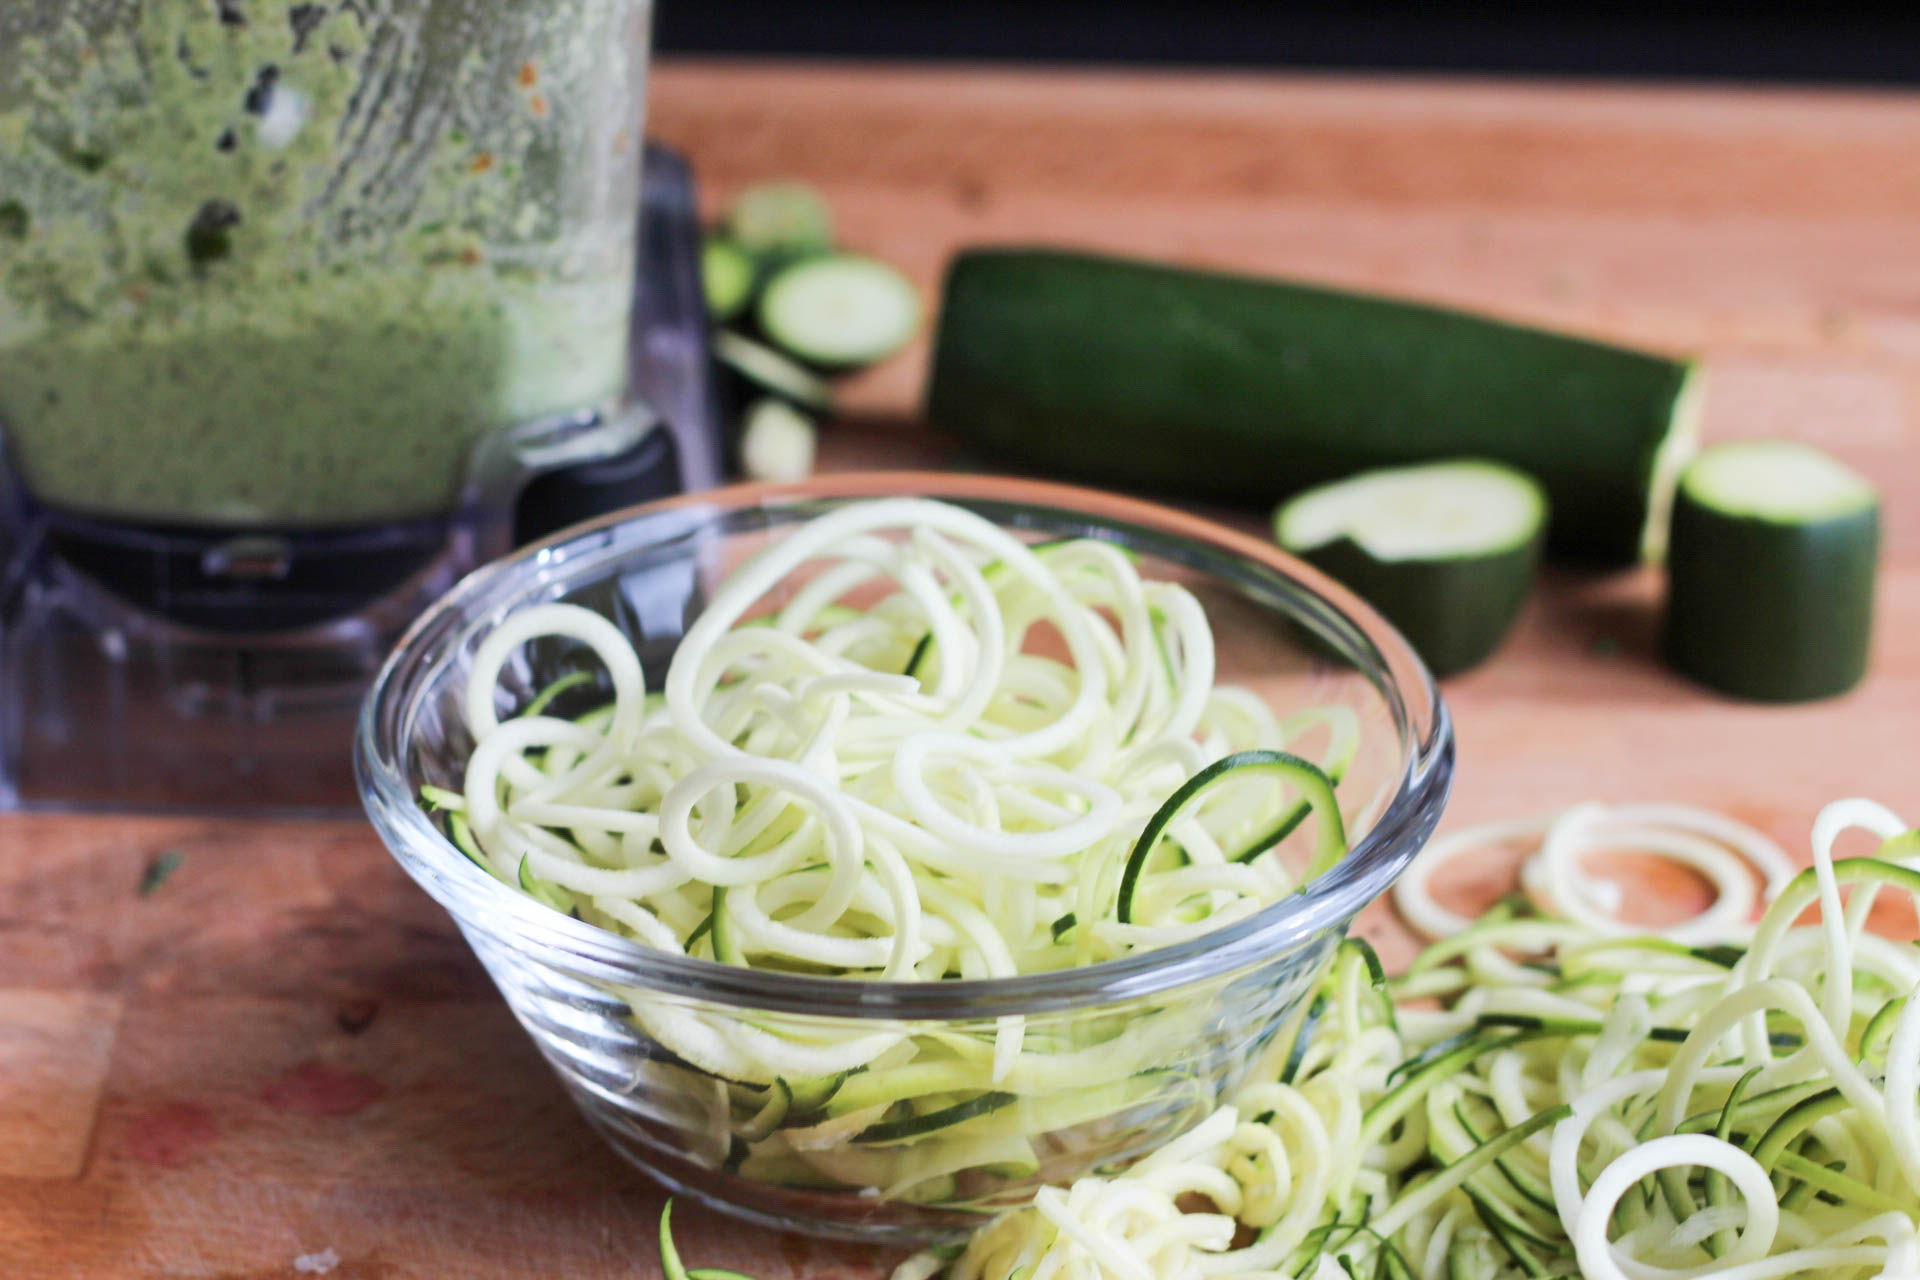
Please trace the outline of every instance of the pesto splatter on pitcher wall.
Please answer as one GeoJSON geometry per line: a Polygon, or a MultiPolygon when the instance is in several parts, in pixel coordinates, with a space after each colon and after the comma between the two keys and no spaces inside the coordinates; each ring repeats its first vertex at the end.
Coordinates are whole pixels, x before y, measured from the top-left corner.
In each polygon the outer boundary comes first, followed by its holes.
{"type": "Polygon", "coordinates": [[[475,441],[515,425],[615,404],[624,386],[648,28],[644,0],[364,0],[292,4],[254,0],[33,0],[0,8],[0,422],[12,462],[31,491],[51,505],[125,519],[284,527],[375,522],[438,513],[457,501],[475,441]]]}

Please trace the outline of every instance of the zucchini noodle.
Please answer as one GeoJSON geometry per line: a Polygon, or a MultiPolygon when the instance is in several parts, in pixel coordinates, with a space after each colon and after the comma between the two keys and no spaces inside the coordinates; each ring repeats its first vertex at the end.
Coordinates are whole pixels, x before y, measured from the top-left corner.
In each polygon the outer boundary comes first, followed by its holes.
{"type": "MultiPolygon", "coordinates": [[[[759,970],[896,982],[1012,977],[1098,962],[1202,935],[1278,901],[1346,854],[1345,826],[1333,788],[1360,746],[1357,716],[1342,706],[1274,710],[1250,690],[1216,684],[1214,639],[1202,604],[1179,583],[1143,579],[1127,551],[1091,538],[1033,546],[974,513],[932,500],[890,499],[849,505],[797,527],[736,568],[691,623],[665,671],[646,671],[631,641],[607,618],[571,603],[548,603],[509,614],[478,645],[464,691],[473,744],[461,793],[425,792],[471,860],[545,904],[649,948],[759,970]],[[590,658],[514,710],[502,674],[528,644],[590,658]]],[[[1210,1010],[1176,1007],[1072,1024],[1011,1016],[929,1032],[876,1020],[857,1025],[701,1007],[695,1002],[622,988],[636,1024],[659,1049],[631,1087],[674,1085],[709,1133],[699,1147],[742,1177],[958,1202],[981,1193],[980,1170],[1024,1179],[1039,1166],[1033,1139],[1177,1094],[1189,1114],[1195,1078],[1156,1070],[1194,1055],[1210,1010]]]]}
{"type": "Polygon", "coordinates": [[[1473,827],[1435,838],[1394,886],[1395,904],[1409,924],[1430,940],[1452,937],[1472,923],[1437,903],[1430,888],[1436,872],[1456,859],[1494,845],[1526,840],[1532,849],[1521,865],[1521,888],[1542,912],[1598,932],[1624,936],[1654,933],[1685,946],[1734,934],[1751,919],[1758,902],[1752,872],[1760,873],[1768,899],[1794,874],[1794,865],[1777,844],[1758,831],[1714,812],[1684,805],[1603,805],[1591,802],[1545,816],[1473,827]],[[1656,930],[1630,923],[1619,916],[1624,897],[1617,884],[1588,874],[1583,860],[1592,853],[1630,851],[1656,854],[1693,869],[1714,886],[1715,900],[1695,918],[1656,930]]]}
{"type": "MultiPolygon", "coordinates": [[[[1201,1125],[1126,1171],[1082,1179],[984,1225],[944,1268],[949,1280],[1352,1280],[1515,1280],[1578,1275],[1590,1280],[1743,1280],[1812,1275],[1828,1280],[1920,1278],[1920,998],[1920,952],[1865,931],[1876,896],[1889,889],[1920,910],[1920,837],[1879,805],[1845,800],[1825,809],[1813,830],[1811,867],[1770,881],[1772,904],[1756,925],[1720,914],[1688,931],[1694,942],[1627,933],[1616,919],[1561,921],[1512,896],[1388,981],[1365,942],[1342,942],[1310,1001],[1269,1046],[1249,1083],[1201,1125]],[[1882,840],[1876,856],[1834,859],[1837,838],[1861,826],[1882,840]]],[[[1753,855],[1751,832],[1711,815],[1664,806],[1585,811],[1562,850],[1644,844],[1704,866],[1706,840],[1753,855]]],[[[1562,817],[1482,829],[1423,853],[1443,860],[1481,843],[1551,836],[1562,817]]],[[[898,1274],[931,1275],[944,1259],[923,1253],[898,1274]]],[[[1769,874],[1785,863],[1764,852],[1753,859],[1769,874]]]]}

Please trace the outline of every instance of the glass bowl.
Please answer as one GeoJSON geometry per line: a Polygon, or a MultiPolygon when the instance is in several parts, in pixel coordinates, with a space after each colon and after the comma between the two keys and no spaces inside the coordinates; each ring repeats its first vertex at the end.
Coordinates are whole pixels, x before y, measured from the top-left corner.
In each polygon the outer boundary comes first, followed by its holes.
{"type": "MultiPolygon", "coordinates": [[[[1214,1110],[1295,1010],[1354,915],[1385,890],[1430,835],[1449,793],[1453,748],[1448,716],[1431,679],[1407,643],[1358,598],[1272,545],[1172,510],[1090,491],[1033,482],[942,474],[854,474],[783,486],[748,485],[678,498],[587,523],[477,571],[427,611],[403,638],[368,695],[357,737],[356,766],[367,811],[396,859],[452,915],[510,1005],[589,1120],[621,1154],[671,1187],[753,1221],[814,1234],[906,1243],[960,1234],[992,1212],[1028,1201],[1037,1186],[1116,1166],[1160,1146],[1214,1110]],[[1249,917],[1193,940],[1084,967],[1014,978],[890,983],[752,970],[653,950],[562,913],[501,883],[462,855],[418,799],[423,783],[459,790],[472,739],[462,711],[465,678],[479,642],[512,611],[562,599],[607,615],[631,638],[656,688],[685,626],[729,569],[800,522],[852,501],[892,495],[929,495],[972,510],[1031,541],[1070,535],[1106,539],[1135,553],[1142,577],[1178,580],[1201,600],[1216,636],[1218,679],[1250,686],[1278,709],[1347,706],[1361,724],[1360,747],[1338,790],[1354,844],[1343,861],[1299,892],[1249,917]],[[953,1106],[902,1124],[884,1106],[918,1066],[990,1057],[997,1028],[1022,1018],[1025,1046],[1008,1072],[947,1081],[953,1106]],[[702,1037],[772,1037],[816,1074],[794,1082],[729,1082],[693,1066],[702,1037]],[[835,1079],[844,1046],[887,1043],[884,1067],[835,1079]]],[[[513,656],[496,697],[505,713],[571,670],[599,671],[582,647],[538,640],[513,656]]]]}

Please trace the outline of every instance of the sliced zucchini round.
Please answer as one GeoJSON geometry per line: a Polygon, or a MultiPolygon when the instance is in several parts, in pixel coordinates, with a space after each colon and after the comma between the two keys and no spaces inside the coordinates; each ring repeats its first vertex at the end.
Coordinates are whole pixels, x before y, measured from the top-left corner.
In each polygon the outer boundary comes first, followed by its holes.
{"type": "Polygon", "coordinates": [[[1867,668],[1880,534],[1880,503],[1866,479],[1809,445],[1782,441],[1743,441],[1718,445],[1703,451],[1683,475],[1676,499],[1668,560],[1669,584],[1663,647],[1674,668],[1703,685],[1736,697],[1775,702],[1805,701],[1837,695],[1857,685],[1867,668]]]}
{"type": "Polygon", "coordinates": [[[831,388],[825,381],[795,361],[765,345],[725,328],[713,334],[713,354],[721,363],[760,390],[789,401],[803,408],[822,413],[831,412],[833,401],[831,388]]]}
{"type": "Polygon", "coordinates": [[[802,480],[812,473],[817,449],[817,431],[812,420],[787,403],[776,398],[765,398],[748,408],[743,424],[739,447],[741,471],[750,479],[782,483],[802,480]]]}
{"type": "Polygon", "coordinates": [[[760,258],[778,258],[831,251],[834,235],[831,211],[823,198],[813,187],[798,182],[771,182],[753,185],[739,192],[728,205],[722,222],[731,238],[750,254],[760,258]]]}
{"type": "Polygon", "coordinates": [[[703,243],[701,257],[701,276],[709,320],[723,324],[744,310],[752,294],[756,271],[752,258],[742,247],[727,238],[708,236],[703,243]]]}
{"type": "Polygon", "coordinates": [[[803,260],[775,272],[760,296],[757,315],[762,332],[787,352],[813,364],[836,368],[870,364],[894,353],[912,339],[920,323],[920,299],[911,282],[895,268],[875,259],[853,255],[831,255],[803,260]]]}
{"type": "Polygon", "coordinates": [[[1473,459],[1367,472],[1304,492],[1281,506],[1274,517],[1278,542],[1355,591],[1401,631],[1435,674],[1443,676],[1474,666],[1491,654],[1511,628],[1530,591],[1546,537],[1548,506],[1543,488],[1529,475],[1502,464],[1473,459]]]}

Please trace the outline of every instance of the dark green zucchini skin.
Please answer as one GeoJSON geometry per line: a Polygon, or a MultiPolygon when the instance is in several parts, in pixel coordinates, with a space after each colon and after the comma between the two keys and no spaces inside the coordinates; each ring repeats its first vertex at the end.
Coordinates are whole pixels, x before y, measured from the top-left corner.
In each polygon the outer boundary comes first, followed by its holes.
{"type": "Polygon", "coordinates": [[[1446,560],[1380,561],[1346,536],[1296,555],[1338,580],[1375,607],[1411,644],[1437,678],[1470,669],[1491,655],[1510,631],[1532,589],[1544,541],[1543,531],[1526,543],[1492,555],[1446,560]]]}
{"type": "Polygon", "coordinates": [[[1880,532],[1878,504],[1820,522],[1792,523],[1729,514],[1707,506],[1683,487],[1676,497],[1668,561],[1668,596],[1662,644],[1669,662],[1684,675],[1712,689],[1738,698],[1771,702],[1809,701],[1843,694],[1861,681],[1868,666],[1880,532]]]}
{"type": "Polygon", "coordinates": [[[1656,453],[1675,426],[1690,363],[1438,308],[1323,288],[1044,249],[982,249],[959,253],[948,271],[926,410],[933,424],[1035,470],[1105,483],[1198,497],[1272,503],[1301,489],[1370,468],[1469,455],[1499,460],[1535,475],[1547,491],[1553,512],[1548,541],[1556,554],[1607,565],[1640,559],[1653,501],[1656,453]]]}

